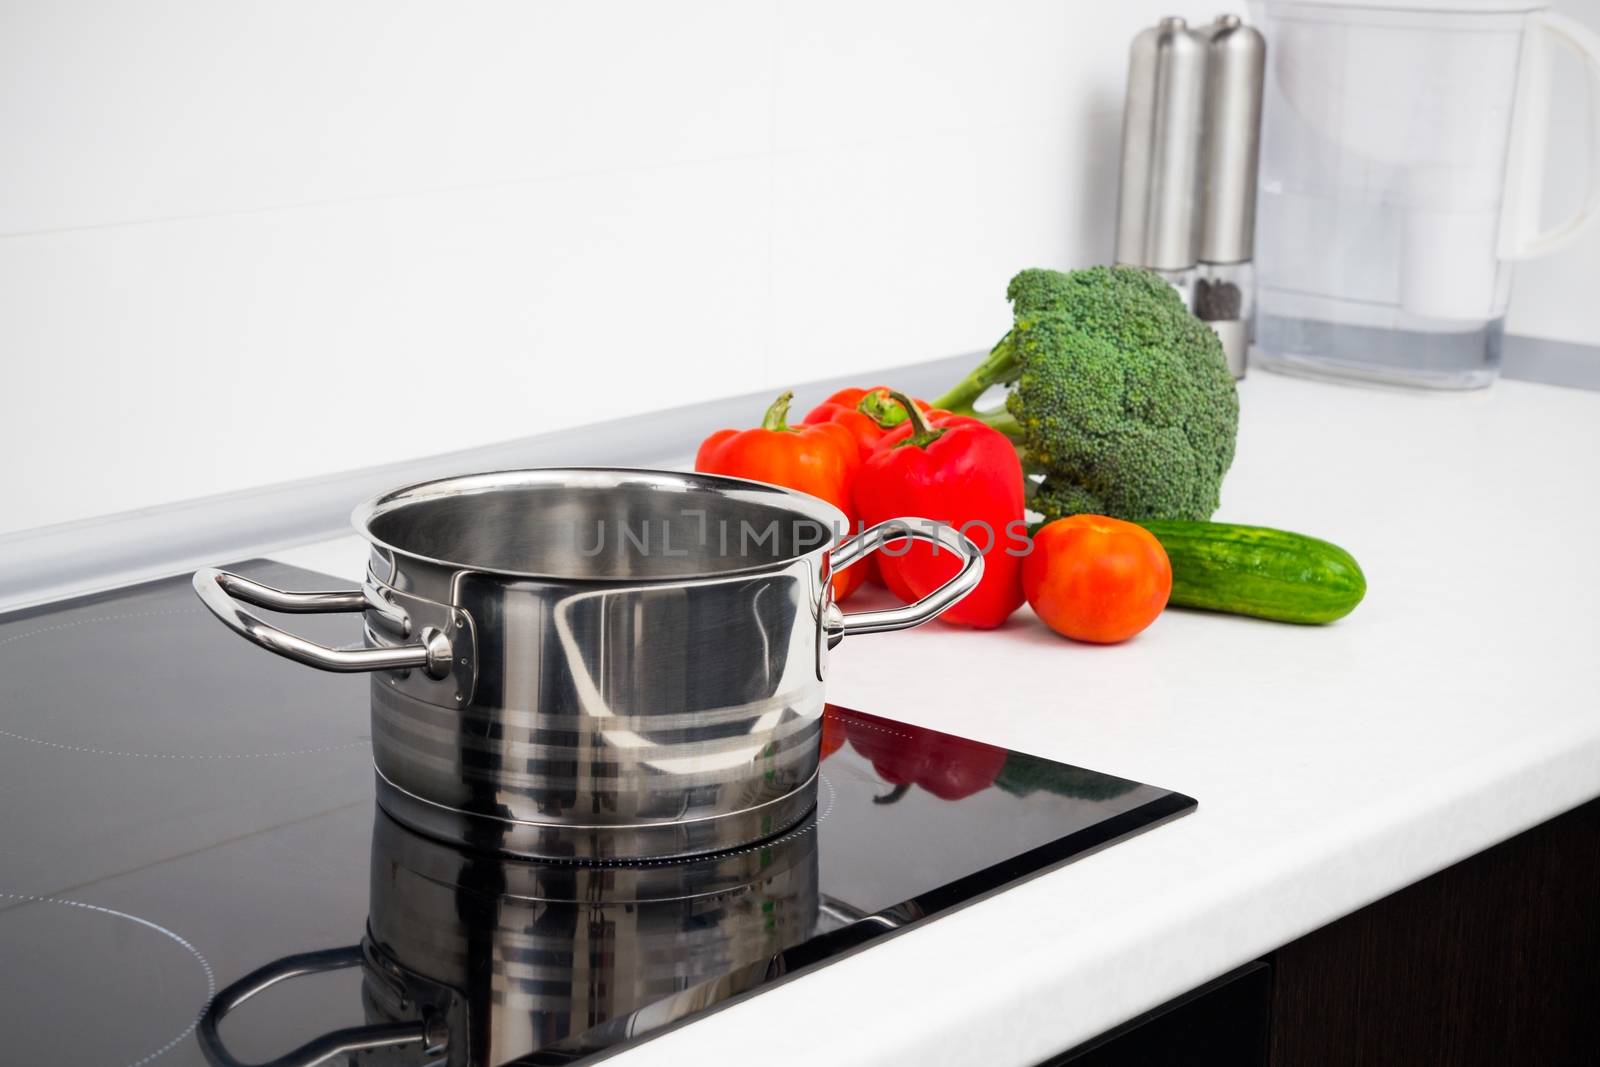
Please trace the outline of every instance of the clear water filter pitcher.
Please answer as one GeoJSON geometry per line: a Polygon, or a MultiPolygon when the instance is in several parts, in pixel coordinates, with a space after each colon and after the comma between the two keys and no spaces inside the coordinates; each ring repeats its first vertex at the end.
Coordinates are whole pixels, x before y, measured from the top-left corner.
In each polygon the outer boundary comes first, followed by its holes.
{"type": "Polygon", "coordinates": [[[1515,0],[1410,0],[1406,7],[1258,0],[1251,9],[1268,42],[1257,223],[1258,314],[1252,362],[1285,371],[1446,388],[1487,386],[1497,373],[1512,261],[1555,250],[1600,215],[1600,37],[1568,19],[1515,0]],[[1548,230],[1539,227],[1551,43],[1563,44],[1585,62],[1589,76],[1590,194],[1572,218],[1548,230]]]}

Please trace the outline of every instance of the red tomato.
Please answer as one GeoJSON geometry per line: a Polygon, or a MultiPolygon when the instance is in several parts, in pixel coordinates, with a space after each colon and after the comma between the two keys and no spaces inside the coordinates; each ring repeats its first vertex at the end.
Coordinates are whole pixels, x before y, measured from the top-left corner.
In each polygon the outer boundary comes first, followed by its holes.
{"type": "Polygon", "coordinates": [[[1023,588],[1028,603],[1048,626],[1071,639],[1096,643],[1115,643],[1133,637],[1155,620],[1167,603],[1173,579],[1169,560],[1159,541],[1146,529],[1131,523],[1098,515],[1077,515],[1051,522],[1038,531],[1023,567],[1023,588]]]}

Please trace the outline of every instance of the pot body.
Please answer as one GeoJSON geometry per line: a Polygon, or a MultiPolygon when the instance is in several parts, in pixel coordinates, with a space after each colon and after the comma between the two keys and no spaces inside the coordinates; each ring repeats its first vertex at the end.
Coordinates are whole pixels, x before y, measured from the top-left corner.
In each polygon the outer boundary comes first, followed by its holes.
{"type": "Polygon", "coordinates": [[[241,635],[281,655],[326,670],[371,671],[372,734],[379,803],[401,823],[451,843],[535,858],[598,861],[675,857],[729,850],[778,833],[797,823],[814,804],[827,655],[844,635],[904,628],[932,618],[977,586],[983,558],[974,544],[950,528],[910,516],[845,539],[845,516],[821,500],[776,486],[716,476],[670,472],[573,468],[498,472],[425,483],[382,495],[356,509],[354,524],[373,547],[366,582],[359,592],[288,593],[213,569],[197,572],[194,586],[209,609],[241,635]],[[927,539],[958,557],[957,573],[943,587],[911,606],[845,615],[831,603],[831,574],[892,539],[927,539]],[[362,611],[366,623],[364,647],[332,650],[295,637],[239,607],[240,601],[281,611],[362,611]]]}
{"type": "MultiPolygon", "coordinates": [[[[785,830],[812,807],[824,700],[819,622],[828,585],[821,576],[824,559],[817,553],[753,575],[633,586],[544,581],[445,571],[432,565],[389,559],[380,549],[372,562],[389,580],[369,583],[381,599],[392,589],[450,603],[472,619],[477,643],[471,698],[458,702],[450,689],[380,674],[372,677],[372,739],[380,802],[402,822],[445,839],[521,855],[594,859],[683,855],[733,847],[785,830]]],[[[369,642],[378,646],[396,639],[369,621],[369,642]]]]}

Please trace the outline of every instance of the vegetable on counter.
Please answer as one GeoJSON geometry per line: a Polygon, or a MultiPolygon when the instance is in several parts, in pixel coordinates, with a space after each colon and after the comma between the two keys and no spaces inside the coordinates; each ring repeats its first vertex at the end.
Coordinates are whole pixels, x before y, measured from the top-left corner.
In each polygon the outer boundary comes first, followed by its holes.
{"type": "Polygon", "coordinates": [[[1023,586],[1028,602],[1040,619],[1058,633],[1078,641],[1107,644],[1128,640],[1149,626],[1164,609],[1173,586],[1173,572],[1160,542],[1145,527],[1099,515],[1078,514],[1048,523],[1034,533],[1033,549],[1023,563],[1023,586]]]}
{"type": "Polygon", "coordinates": [[[1161,542],[1172,565],[1172,605],[1306,624],[1327,623],[1349,614],[1363,599],[1366,589],[1365,576],[1354,558],[1344,549],[1317,538],[1264,527],[1217,523],[1151,520],[1140,524],[1161,542]]]}
{"type": "Polygon", "coordinates": [[[1014,326],[977,368],[932,405],[958,413],[974,414],[1015,441],[1029,469],[1046,475],[1033,507],[1048,514],[1097,513],[1131,521],[1152,518],[1208,519],[1218,505],[1220,484],[1233,459],[1238,419],[1237,392],[1215,332],[1190,314],[1172,287],[1148,270],[1117,266],[1072,271],[1026,270],[1013,277],[1006,294],[1013,305],[1014,326]],[[1003,409],[978,413],[972,407],[989,387],[1002,384],[1011,386],[1003,409]]]}
{"type": "MultiPolygon", "coordinates": [[[[805,424],[838,423],[849,429],[855,438],[863,458],[869,455],[886,434],[906,420],[905,409],[891,396],[889,387],[878,386],[867,388],[854,387],[838,390],[806,414],[805,424]]],[[[851,569],[860,572],[861,581],[881,584],[881,575],[876,552],[855,564],[851,569]]],[[[916,400],[917,404],[927,412],[928,407],[924,401],[916,400]]]]}
{"type": "MultiPolygon", "coordinates": [[[[1022,603],[1021,558],[1006,550],[1019,548],[1015,539],[1024,529],[1024,490],[1022,469],[1007,438],[976,419],[952,416],[928,418],[901,394],[894,394],[909,414],[905,424],[888,434],[863,462],[854,482],[856,511],[867,525],[909,516],[944,523],[968,535],[984,550],[985,570],[978,587],[939,616],[941,621],[991,629],[1003,623],[1022,603]]],[[[926,595],[953,576],[960,564],[956,554],[921,542],[900,543],[876,554],[885,585],[907,603],[926,595]]]]}
{"type": "MultiPolygon", "coordinates": [[[[861,453],[850,430],[836,422],[794,427],[786,423],[793,392],[784,392],[769,407],[759,428],[719,430],[705,439],[696,454],[696,471],[744,478],[776,484],[818,497],[843,511],[854,529],[857,520],[851,497],[851,482],[861,461],[861,453]]],[[[832,576],[834,599],[841,602],[861,585],[867,574],[861,567],[850,567],[832,576]]]]}
{"type": "MultiPolygon", "coordinates": [[[[1327,623],[1351,612],[1365,595],[1365,576],[1349,553],[1327,541],[1270,528],[1208,522],[1235,454],[1239,412],[1238,393],[1215,332],[1192,315],[1166,280],[1139,267],[1103,266],[1068,272],[1029,268],[1013,276],[1007,288],[1014,325],[980,364],[944,395],[925,403],[883,386],[839,390],[807,414],[801,427],[786,424],[791,393],[778,397],[758,429],[719,431],[702,444],[696,469],[772,482],[822,497],[860,525],[918,516],[965,532],[984,548],[985,572],[977,588],[940,616],[947,622],[979,628],[999,627],[1025,599],[1044,623],[1072,639],[1096,643],[1122,642],[1147,628],[1168,604],[1294,623],[1327,623]],[[994,387],[1005,387],[1004,405],[980,412],[975,405],[994,387]],[[1024,552],[1024,518],[1030,510],[1045,517],[1024,552]]],[[[954,575],[960,561],[924,542],[895,542],[833,578],[836,599],[843,599],[875,572],[900,600],[919,600],[954,575]]]]}

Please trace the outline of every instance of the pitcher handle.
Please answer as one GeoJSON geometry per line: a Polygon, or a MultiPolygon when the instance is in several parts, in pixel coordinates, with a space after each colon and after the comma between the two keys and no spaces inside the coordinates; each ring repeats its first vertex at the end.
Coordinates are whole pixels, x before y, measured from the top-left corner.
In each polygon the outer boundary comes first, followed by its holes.
{"type": "Polygon", "coordinates": [[[1600,216],[1600,35],[1570,18],[1548,11],[1530,12],[1518,72],[1518,81],[1510,137],[1500,245],[1502,259],[1527,259],[1545,255],[1570,243],[1600,216]],[[1588,87],[1588,191],[1581,206],[1568,219],[1540,232],[1538,212],[1543,173],[1546,165],[1545,140],[1546,106],[1549,95],[1549,64],[1546,44],[1550,39],[1566,47],[1584,61],[1588,87]]]}
{"type": "Polygon", "coordinates": [[[901,518],[878,524],[842,542],[831,551],[830,558],[834,571],[849,566],[890,541],[908,538],[929,542],[954,553],[964,561],[957,573],[938,588],[913,603],[890,609],[845,613],[830,602],[824,620],[824,628],[830,649],[848,635],[890,631],[916,626],[933,619],[969,594],[980,583],[984,570],[983,553],[972,540],[951,526],[920,518],[901,518]]]}

